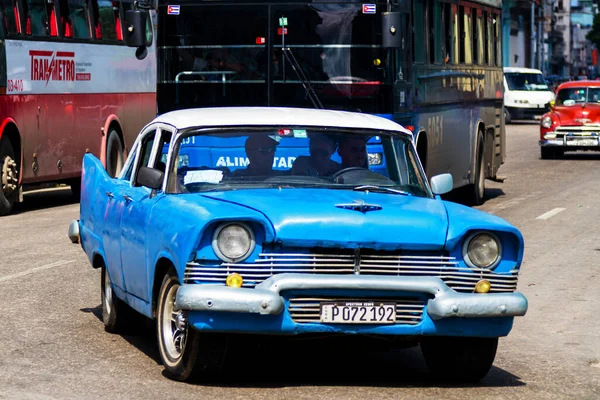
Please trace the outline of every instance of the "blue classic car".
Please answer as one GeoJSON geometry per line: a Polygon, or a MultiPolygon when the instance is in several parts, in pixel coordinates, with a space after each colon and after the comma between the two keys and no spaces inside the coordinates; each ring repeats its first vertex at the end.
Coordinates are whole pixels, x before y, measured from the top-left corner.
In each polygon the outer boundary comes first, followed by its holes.
{"type": "Polygon", "coordinates": [[[71,222],[68,233],[73,243],[80,243],[94,268],[101,269],[102,314],[106,331],[120,332],[140,314],[156,321],[159,352],[168,376],[180,381],[218,367],[230,333],[254,333],[274,335],[343,334],[416,338],[429,369],[439,377],[456,381],[475,381],[485,376],[493,364],[499,338],[510,334],[514,317],[526,315],[527,299],[515,290],[524,249],[522,234],[506,221],[478,210],[441,200],[440,195],[452,190],[452,177],[447,173],[426,179],[409,130],[389,120],[364,114],[325,110],[278,108],[209,108],[174,111],[158,117],[145,127],[136,140],[118,178],[108,177],[100,161],[90,153],[84,156],[79,220],[71,222]],[[375,139],[381,151],[377,167],[367,161],[366,145],[375,139]],[[229,156],[243,147],[247,157],[229,156]]]}

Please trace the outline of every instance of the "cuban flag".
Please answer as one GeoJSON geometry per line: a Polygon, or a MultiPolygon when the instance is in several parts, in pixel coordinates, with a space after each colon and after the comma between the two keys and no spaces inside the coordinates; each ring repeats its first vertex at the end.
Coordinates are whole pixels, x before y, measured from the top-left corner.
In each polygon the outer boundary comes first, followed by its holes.
{"type": "Polygon", "coordinates": [[[363,13],[366,14],[375,14],[376,12],[376,5],[374,4],[363,4],[363,13]]]}
{"type": "Polygon", "coordinates": [[[180,13],[180,6],[178,5],[169,5],[168,8],[168,14],[173,15],[179,15],[180,13]]]}

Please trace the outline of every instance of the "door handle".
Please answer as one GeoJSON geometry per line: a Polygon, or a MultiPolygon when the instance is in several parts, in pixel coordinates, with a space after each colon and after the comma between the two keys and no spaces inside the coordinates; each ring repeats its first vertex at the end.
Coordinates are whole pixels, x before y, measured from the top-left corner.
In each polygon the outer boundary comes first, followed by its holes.
{"type": "Polygon", "coordinates": [[[107,191],[106,190],[106,195],[111,198],[114,198],[114,196],[111,192],[107,191]]]}
{"type": "Polygon", "coordinates": [[[128,202],[132,202],[133,200],[130,196],[126,195],[123,195],[123,198],[128,202]]]}

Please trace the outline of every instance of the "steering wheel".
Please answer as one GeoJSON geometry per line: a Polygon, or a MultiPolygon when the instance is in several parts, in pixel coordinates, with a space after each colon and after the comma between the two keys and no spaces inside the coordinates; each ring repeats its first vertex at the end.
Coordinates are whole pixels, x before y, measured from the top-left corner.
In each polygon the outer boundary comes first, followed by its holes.
{"type": "Polygon", "coordinates": [[[338,171],[332,175],[332,179],[337,183],[339,183],[338,180],[339,177],[344,174],[348,172],[361,170],[362,171],[371,171],[367,168],[359,167],[349,167],[338,171]]]}

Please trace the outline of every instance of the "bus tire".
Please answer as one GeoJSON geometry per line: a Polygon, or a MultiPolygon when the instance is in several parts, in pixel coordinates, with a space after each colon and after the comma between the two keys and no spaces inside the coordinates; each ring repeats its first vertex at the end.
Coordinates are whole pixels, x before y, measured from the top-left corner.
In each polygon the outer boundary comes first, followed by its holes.
{"type": "Polygon", "coordinates": [[[465,187],[465,200],[468,205],[473,206],[482,205],[485,194],[485,158],[483,137],[483,133],[480,131],[478,135],[478,147],[475,165],[474,183],[465,187]]]}
{"type": "Polygon", "coordinates": [[[107,173],[110,177],[114,178],[118,176],[123,166],[124,162],[124,147],[120,137],[117,131],[113,128],[111,128],[108,135],[106,147],[106,169],[107,173]]]}
{"type": "Polygon", "coordinates": [[[81,192],[81,182],[82,184],[81,178],[77,178],[70,180],[68,183],[70,187],[72,194],[73,199],[77,200],[78,201],[80,200],[81,192]]]}
{"type": "Polygon", "coordinates": [[[1,140],[0,141],[0,216],[8,215],[12,210],[13,206],[17,199],[19,191],[18,184],[18,170],[14,152],[11,144],[6,138],[1,140]]]}

